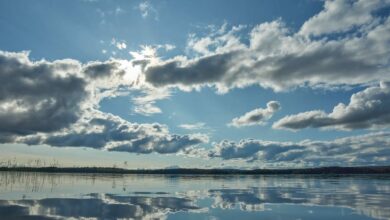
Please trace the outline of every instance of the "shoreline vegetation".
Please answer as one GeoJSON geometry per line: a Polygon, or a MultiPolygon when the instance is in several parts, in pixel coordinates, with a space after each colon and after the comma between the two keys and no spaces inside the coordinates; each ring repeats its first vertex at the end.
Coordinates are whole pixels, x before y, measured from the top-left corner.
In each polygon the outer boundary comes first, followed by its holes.
{"type": "Polygon", "coordinates": [[[56,167],[52,166],[46,167],[0,167],[0,172],[33,172],[56,173],[71,173],[114,174],[146,174],[169,175],[295,175],[308,174],[312,175],[321,174],[334,174],[338,175],[359,174],[390,174],[390,166],[371,166],[349,167],[328,167],[306,168],[282,169],[253,169],[249,170],[239,169],[208,169],[186,168],[177,168],[155,169],[127,169],[111,167],[56,167]]]}

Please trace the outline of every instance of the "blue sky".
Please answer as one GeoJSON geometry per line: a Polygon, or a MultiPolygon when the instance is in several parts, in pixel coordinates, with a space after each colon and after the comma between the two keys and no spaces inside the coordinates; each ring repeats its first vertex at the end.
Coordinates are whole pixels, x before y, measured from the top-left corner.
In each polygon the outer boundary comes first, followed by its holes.
{"type": "Polygon", "coordinates": [[[180,166],[189,167],[261,167],[347,165],[385,165],[389,158],[390,93],[388,81],[390,62],[390,37],[389,0],[376,0],[371,2],[346,0],[252,1],[241,2],[232,0],[194,1],[167,0],[157,1],[84,0],[76,1],[36,1],[16,0],[0,2],[0,79],[6,84],[0,92],[0,118],[5,123],[0,127],[1,161],[15,158],[20,164],[38,157],[48,161],[55,159],[66,165],[122,165],[123,161],[129,161],[129,168],[180,166]]]}
{"type": "MultiPolygon", "coordinates": [[[[290,27],[297,28],[307,19],[322,8],[322,2],[308,0],[295,2],[281,1],[246,1],[245,4],[240,4],[235,1],[155,1],[147,2],[153,9],[148,16],[144,18],[138,8],[142,1],[74,1],[70,2],[52,1],[39,1],[35,2],[23,1],[1,2],[1,31],[8,34],[2,36],[1,46],[3,50],[32,50],[31,57],[35,59],[45,58],[50,60],[68,58],[77,59],[81,61],[102,60],[109,58],[111,54],[105,55],[101,53],[102,49],[112,50],[110,43],[113,38],[126,41],[129,50],[138,50],[140,45],[161,44],[172,43],[179,49],[176,53],[180,54],[186,45],[188,34],[206,31],[209,24],[219,26],[226,22],[230,25],[236,25],[243,24],[251,26],[281,18],[287,21],[290,27]]],[[[123,58],[130,58],[126,52],[117,55],[123,58]]]]}

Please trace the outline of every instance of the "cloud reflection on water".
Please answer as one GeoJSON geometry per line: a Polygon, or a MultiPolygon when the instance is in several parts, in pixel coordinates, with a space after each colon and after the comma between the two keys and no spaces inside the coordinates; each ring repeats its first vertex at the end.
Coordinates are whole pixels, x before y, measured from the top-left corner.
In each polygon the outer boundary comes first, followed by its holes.
{"type": "Polygon", "coordinates": [[[0,216],[7,219],[14,219],[40,217],[59,219],[79,218],[106,219],[128,218],[135,219],[163,219],[171,217],[177,213],[189,215],[210,215],[218,210],[233,210],[243,214],[272,212],[274,205],[286,205],[300,207],[325,207],[346,208],[349,212],[376,219],[390,219],[390,176],[347,176],[343,177],[301,176],[292,177],[280,176],[247,177],[179,176],[173,177],[165,176],[125,175],[112,176],[108,175],[52,174],[1,172],[0,177],[0,216]]]}
{"type": "Polygon", "coordinates": [[[155,197],[133,196],[119,196],[107,194],[92,194],[83,198],[48,198],[37,200],[0,201],[0,216],[7,218],[14,217],[39,216],[44,216],[55,219],[60,218],[83,218],[106,219],[131,218],[134,219],[152,219],[156,218],[160,219],[165,217],[165,215],[171,212],[186,211],[202,211],[190,200],[185,198],[169,197],[155,197]]]}

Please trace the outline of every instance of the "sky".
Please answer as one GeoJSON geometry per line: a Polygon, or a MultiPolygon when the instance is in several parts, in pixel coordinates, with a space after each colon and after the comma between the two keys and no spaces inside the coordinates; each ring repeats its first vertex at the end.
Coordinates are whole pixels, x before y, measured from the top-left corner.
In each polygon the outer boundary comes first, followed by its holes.
{"type": "Polygon", "coordinates": [[[193,1],[171,0],[92,0],[64,1],[36,0],[0,1],[0,160],[2,164],[11,161],[20,165],[45,165],[55,162],[63,166],[115,166],[135,169],[177,167],[270,168],[293,167],[384,165],[390,165],[390,0],[298,0],[294,1],[282,0],[201,0],[193,1]]]}

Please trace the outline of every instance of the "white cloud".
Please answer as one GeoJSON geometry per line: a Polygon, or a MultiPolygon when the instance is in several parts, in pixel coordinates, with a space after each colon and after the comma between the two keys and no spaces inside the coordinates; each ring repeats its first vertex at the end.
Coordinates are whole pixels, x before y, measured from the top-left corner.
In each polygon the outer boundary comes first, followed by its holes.
{"type": "Polygon", "coordinates": [[[205,129],[205,123],[201,122],[197,122],[199,123],[189,124],[183,124],[179,125],[179,127],[187,130],[196,130],[205,129]]]}
{"type": "Polygon", "coordinates": [[[158,60],[157,53],[158,48],[159,50],[159,46],[145,45],[141,45],[141,50],[137,51],[130,51],[129,54],[136,60],[158,60]]]}
{"type": "Polygon", "coordinates": [[[156,63],[160,61],[160,59],[158,56],[158,52],[161,50],[170,51],[176,48],[176,46],[171,44],[158,44],[156,45],[140,45],[140,47],[141,49],[137,51],[129,51],[129,53],[133,58],[135,60],[148,60],[149,63],[156,63]]]}
{"type": "Polygon", "coordinates": [[[347,105],[340,103],[334,107],[332,112],[329,114],[323,111],[319,110],[304,112],[298,114],[287,116],[274,123],[273,127],[279,129],[284,129],[297,130],[310,127],[317,128],[337,129],[342,130],[348,130],[368,128],[372,129],[390,127],[390,83],[386,82],[381,82],[379,86],[373,86],[366,89],[351,96],[349,104],[347,105]]]}
{"type": "Polygon", "coordinates": [[[149,17],[150,16],[154,16],[154,19],[157,20],[158,20],[158,15],[157,11],[149,1],[144,1],[140,3],[137,8],[140,12],[142,17],[145,18],[149,17]]]}
{"type": "Polygon", "coordinates": [[[170,51],[175,49],[177,47],[175,45],[169,44],[165,44],[160,46],[166,50],[166,51],[170,51]]]}
{"type": "Polygon", "coordinates": [[[161,109],[154,105],[156,101],[169,98],[171,95],[169,91],[165,89],[144,89],[143,91],[144,95],[135,97],[132,100],[135,105],[134,112],[144,115],[148,116],[153,114],[162,113],[161,109]]]}
{"type": "Polygon", "coordinates": [[[326,0],[324,3],[324,9],[318,14],[306,21],[303,25],[300,31],[300,34],[307,35],[318,35],[334,33],[341,32],[345,32],[355,27],[371,23],[375,18],[373,15],[373,12],[378,9],[390,4],[390,1],[386,0],[326,0]]]}
{"type": "Polygon", "coordinates": [[[114,38],[111,40],[111,45],[114,45],[117,49],[122,50],[126,49],[127,47],[127,46],[126,42],[122,40],[118,40],[114,38]]]}
{"type": "Polygon", "coordinates": [[[122,42],[122,43],[117,42],[116,45],[116,47],[120,50],[126,49],[127,46],[126,43],[122,42]]]}
{"type": "Polygon", "coordinates": [[[271,101],[267,103],[267,108],[258,108],[246,113],[242,116],[233,119],[231,123],[229,123],[229,126],[240,127],[246,126],[263,125],[272,117],[275,112],[279,111],[281,107],[279,102],[275,101],[271,101]]]}

